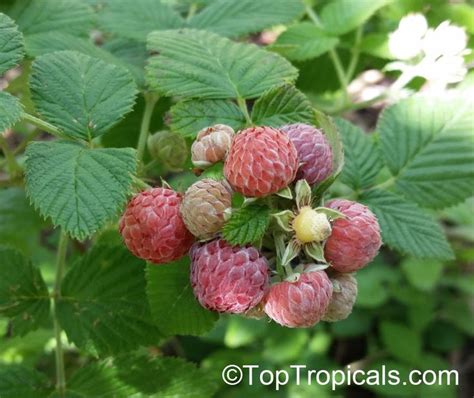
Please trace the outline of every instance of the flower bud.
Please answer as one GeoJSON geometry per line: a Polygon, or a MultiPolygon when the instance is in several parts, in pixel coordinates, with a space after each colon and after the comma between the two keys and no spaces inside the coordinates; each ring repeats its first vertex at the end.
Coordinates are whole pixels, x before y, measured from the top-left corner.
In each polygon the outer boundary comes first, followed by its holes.
{"type": "Polygon", "coordinates": [[[229,126],[221,124],[217,124],[203,129],[197,134],[197,137],[191,148],[192,157],[192,161],[195,166],[199,168],[206,168],[217,162],[224,160],[231,143],[234,132],[234,130],[229,126]]]}
{"type": "Polygon", "coordinates": [[[155,159],[157,159],[167,167],[172,170],[178,170],[182,168],[187,158],[188,148],[185,139],[180,134],[164,130],[165,131],[160,131],[148,137],[148,141],[147,144],[150,155],[155,159]]]}
{"type": "Polygon", "coordinates": [[[318,242],[323,241],[329,237],[331,233],[331,226],[327,217],[324,213],[318,212],[308,206],[304,206],[300,211],[293,221],[293,228],[297,238],[301,243],[318,242]]]}

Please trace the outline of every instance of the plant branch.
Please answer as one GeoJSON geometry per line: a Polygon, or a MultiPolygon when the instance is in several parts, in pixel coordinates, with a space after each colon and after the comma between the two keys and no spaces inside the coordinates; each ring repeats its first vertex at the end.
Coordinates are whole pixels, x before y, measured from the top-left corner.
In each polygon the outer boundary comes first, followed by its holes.
{"type": "Polygon", "coordinates": [[[42,130],[57,136],[62,136],[64,135],[62,131],[56,127],[51,124],[40,119],[30,114],[24,112],[22,115],[22,118],[42,130]]]}
{"type": "Polygon", "coordinates": [[[143,159],[143,158],[146,147],[147,140],[149,132],[150,123],[154,108],[159,98],[159,97],[152,93],[144,93],[145,101],[145,109],[143,115],[141,124],[140,133],[137,146],[137,158],[140,163],[143,159]]]}
{"type": "Polygon", "coordinates": [[[362,25],[357,28],[356,33],[354,45],[352,52],[352,56],[347,70],[346,78],[346,82],[349,84],[354,76],[355,71],[359,60],[360,52],[360,47],[362,39],[363,31],[363,27],[362,25]]]}
{"type": "Polygon", "coordinates": [[[253,122],[249,114],[247,106],[245,99],[238,97],[237,99],[237,103],[240,109],[246,120],[247,125],[252,125],[253,123],[253,122]]]}
{"type": "Polygon", "coordinates": [[[56,273],[53,291],[53,302],[54,310],[53,314],[54,330],[56,345],[55,355],[56,363],[56,380],[57,378],[56,386],[58,394],[61,398],[65,398],[66,388],[66,383],[64,361],[64,356],[61,338],[62,329],[59,323],[56,311],[60,296],[61,283],[63,278],[68,242],[68,235],[63,231],[61,231],[56,260],[56,273]]]}

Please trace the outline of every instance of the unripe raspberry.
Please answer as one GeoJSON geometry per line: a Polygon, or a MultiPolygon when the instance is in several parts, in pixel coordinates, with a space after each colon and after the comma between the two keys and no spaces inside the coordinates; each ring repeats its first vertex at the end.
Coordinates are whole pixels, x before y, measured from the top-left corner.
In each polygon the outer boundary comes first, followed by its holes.
{"type": "Polygon", "coordinates": [[[342,320],[347,318],[350,314],[357,297],[357,281],[352,274],[337,274],[330,278],[334,288],[332,297],[327,310],[322,319],[323,321],[333,322],[342,320]]]}
{"type": "Polygon", "coordinates": [[[300,211],[293,221],[292,225],[297,238],[301,243],[318,242],[324,241],[331,233],[331,226],[327,216],[323,213],[318,212],[308,206],[304,206],[300,211]]]}
{"type": "Polygon", "coordinates": [[[234,190],[246,196],[253,197],[261,197],[278,192],[294,180],[298,164],[296,148],[285,134],[275,129],[268,127],[254,127],[244,130],[235,136],[224,166],[224,174],[234,190]]]}
{"type": "Polygon", "coordinates": [[[311,327],[318,322],[326,311],[329,304],[332,293],[332,284],[324,271],[303,272],[296,282],[285,281],[272,285],[267,295],[264,300],[265,304],[264,308],[267,315],[276,322],[284,326],[292,328],[301,327],[311,327]]]}
{"type": "Polygon", "coordinates": [[[183,256],[187,253],[194,241],[193,235],[187,230],[179,212],[179,207],[181,203],[181,195],[169,189],[161,188],[155,188],[137,194],[129,203],[120,221],[119,228],[126,246],[135,256],[157,264],[171,262],[183,256]]]}
{"type": "Polygon", "coordinates": [[[191,272],[191,281],[194,294],[202,306],[214,311],[232,313],[244,313],[257,305],[261,301],[268,286],[269,276],[269,270],[266,258],[262,256],[256,248],[249,246],[244,247],[232,246],[223,240],[219,239],[200,246],[194,246],[191,252],[192,263],[191,272]]]}
{"type": "Polygon", "coordinates": [[[367,207],[362,204],[342,199],[335,199],[326,204],[326,207],[334,209],[344,214],[347,218],[340,218],[335,220],[332,226],[332,232],[325,245],[325,259],[331,264],[333,268],[340,272],[353,272],[365,266],[376,256],[381,245],[382,244],[379,225],[376,217],[367,207]]]}
{"type": "Polygon", "coordinates": [[[311,185],[322,181],[329,177],[332,171],[332,167],[333,157],[331,148],[324,134],[319,130],[312,126],[300,123],[282,126],[280,130],[287,134],[296,147],[300,164],[296,177],[298,179],[305,179],[311,185]]]}
{"type": "Polygon", "coordinates": [[[167,167],[172,170],[179,170],[184,164],[187,158],[188,148],[185,139],[179,134],[169,131],[160,131],[150,136],[149,135],[147,146],[151,156],[155,159],[157,159],[167,167]]]}
{"type": "Polygon", "coordinates": [[[222,228],[225,221],[225,211],[231,208],[232,194],[230,187],[226,181],[217,181],[210,179],[203,179],[195,183],[189,187],[184,196],[180,209],[184,222],[191,233],[196,236],[202,239],[206,239],[211,237],[222,228]]]}
{"type": "Polygon", "coordinates": [[[192,161],[195,166],[199,168],[206,168],[224,159],[230,147],[232,139],[235,131],[229,126],[222,124],[218,124],[202,129],[197,135],[196,139],[191,147],[192,161]]]}

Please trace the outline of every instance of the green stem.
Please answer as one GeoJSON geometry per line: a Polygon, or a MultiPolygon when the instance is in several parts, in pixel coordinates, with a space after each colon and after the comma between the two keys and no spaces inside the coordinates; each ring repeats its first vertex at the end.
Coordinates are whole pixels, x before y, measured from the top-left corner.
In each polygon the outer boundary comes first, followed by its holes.
{"type": "Polygon", "coordinates": [[[391,177],[385,181],[370,188],[369,189],[369,190],[378,189],[385,189],[389,188],[395,183],[396,179],[397,178],[393,176],[391,177]]]}
{"type": "Polygon", "coordinates": [[[143,158],[146,147],[147,140],[149,132],[150,123],[154,108],[159,98],[155,95],[151,93],[144,93],[145,101],[145,109],[143,114],[138,142],[137,149],[137,158],[140,163],[143,159],[143,158]]]}
{"type": "Polygon", "coordinates": [[[30,114],[24,112],[22,115],[22,119],[23,119],[34,125],[42,130],[58,136],[63,136],[63,134],[61,130],[47,122],[44,121],[30,114]]]}
{"type": "Polygon", "coordinates": [[[186,15],[186,20],[188,21],[193,18],[197,10],[197,5],[196,3],[192,3],[189,8],[187,16],[186,15]]]}
{"type": "Polygon", "coordinates": [[[26,147],[28,143],[34,139],[40,134],[40,130],[36,129],[35,129],[26,136],[16,148],[15,147],[14,154],[16,155],[22,152],[26,147]]]}
{"type": "Polygon", "coordinates": [[[20,166],[17,162],[13,152],[9,147],[7,142],[3,134],[0,134],[0,149],[3,151],[8,169],[11,179],[14,179],[20,175],[21,175],[22,170],[20,166]]]}
{"type": "Polygon", "coordinates": [[[53,291],[53,300],[54,310],[53,314],[54,332],[56,343],[55,357],[56,363],[56,377],[57,381],[56,386],[58,394],[61,398],[65,398],[66,388],[66,384],[64,360],[64,356],[61,338],[61,334],[62,330],[57,317],[56,309],[61,296],[60,289],[64,271],[68,242],[68,238],[65,232],[61,231],[56,260],[56,273],[53,291]]]}
{"type": "Polygon", "coordinates": [[[359,60],[360,52],[360,46],[362,39],[363,30],[363,26],[362,25],[357,28],[355,40],[351,59],[347,70],[346,79],[347,82],[350,83],[353,77],[359,60]]]}
{"type": "Polygon", "coordinates": [[[248,111],[247,105],[245,99],[238,97],[237,100],[238,105],[240,109],[246,120],[247,125],[252,125],[253,123],[248,111]]]}

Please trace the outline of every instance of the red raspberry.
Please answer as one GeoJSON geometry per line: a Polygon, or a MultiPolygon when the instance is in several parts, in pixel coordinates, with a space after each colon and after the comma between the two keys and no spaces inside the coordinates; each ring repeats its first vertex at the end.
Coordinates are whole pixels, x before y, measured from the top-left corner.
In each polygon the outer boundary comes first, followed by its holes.
{"type": "Polygon", "coordinates": [[[322,181],[329,177],[332,172],[332,167],[333,157],[331,148],[324,134],[319,130],[312,126],[300,123],[282,126],[280,130],[288,135],[290,139],[296,147],[300,164],[296,177],[298,179],[305,179],[311,185],[322,181]]]}
{"type": "Polygon", "coordinates": [[[262,197],[277,192],[285,187],[294,180],[298,164],[297,152],[295,147],[286,135],[275,129],[268,127],[255,127],[244,130],[234,137],[232,144],[224,165],[224,175],[234,190],[246,196],[255,197],[262,197]]]}
{"type": "Polygon", "coordinates": [[[219,239],[203,245],[193,247],[191,254],[192,259],[191,280],[194,294],[202,306],[214,311],[232,313],[243,313],[256,306],[262,299],[267,288],[269,279],[269,270],[266,258],[262,256],[256,248],[249,246],[244,247],[232,246],[223,240],[219,239]]]}
{"type": "Polygon", "coordinates": [[[332,294],[332,284],[327,275],[324,271],[315,271],[311,272],[302,273],[296,282],[284,281],[276,284],[271,287],[265,299],[265,305],[264,310],[269,317],[281,325],[292,328],[299,327],[311,327],[318,322],[327,310],[332,294]]]}
{"type": "Polygon", "coordinates": [[[325,244],[325,259],[330,262],[333,268],[340,272],[353,272],[363,267],[373,260],[382,244],[379,225],[376,216],[365,206],[359,203],[341,199],[329,201],[325,206],[342,212],[347,218],[340,218],[335,220],[332,226],[332,232],[325,244]]]}
{"type": "Polygon", "coordinates": [[[161,188],[155,188],[137,194],[129,203],[120,221],[119,228],[128,249],[136,256],[154,263],[159,264],[170,262],[183,256],[187,253],[194,241],[193,235],[187,230],[179,212],[179,208],[182,200],[181,195],[169,189],[161,188]]]}

